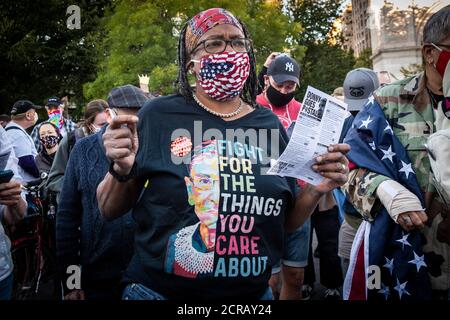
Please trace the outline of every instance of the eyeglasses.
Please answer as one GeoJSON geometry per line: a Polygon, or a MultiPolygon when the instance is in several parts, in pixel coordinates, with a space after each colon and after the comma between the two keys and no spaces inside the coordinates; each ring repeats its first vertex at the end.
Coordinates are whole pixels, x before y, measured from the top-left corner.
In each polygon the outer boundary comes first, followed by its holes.
{"type": "Polygon", "coordinates": [[[438,44],[430,43],[430,45],[431,45],[437,49],[439,50],[443,50],[439,47],[443,47],[447,50],[450,51],[450,45],[446,45],[437,43],[438,44]]]}
{"type": "Polygon", "coordinates": [[[237,38],[232,40],[214,39],[210,39],[202,41],[193,49],[191,53],[196,52],[201,45],[203,48],[207,53],[217,54],[215,53],[220,53],[224,52],[229,43],[233,49],[237,52],[249,52],[251,49],[252,43],[250,39],[244,38],[237,38]]]}

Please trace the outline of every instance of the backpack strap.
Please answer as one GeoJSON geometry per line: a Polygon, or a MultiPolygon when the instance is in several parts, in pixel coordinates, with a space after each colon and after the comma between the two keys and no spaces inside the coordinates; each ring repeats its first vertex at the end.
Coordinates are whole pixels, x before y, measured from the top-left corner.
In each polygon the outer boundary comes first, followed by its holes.
{"type": "Polygon", "coordinates": [[[75,130],[74,130],[70,132],[68,136],[68,154],[70,155],[71,152],[76,142],[75,130]]]}
{"type": "Polygon", "coordinates": [[[17,127],[12,126],[10,127],[5,128],[5,131],[13,130],[17,130],[22,131],[21,129],[17,127]]]}

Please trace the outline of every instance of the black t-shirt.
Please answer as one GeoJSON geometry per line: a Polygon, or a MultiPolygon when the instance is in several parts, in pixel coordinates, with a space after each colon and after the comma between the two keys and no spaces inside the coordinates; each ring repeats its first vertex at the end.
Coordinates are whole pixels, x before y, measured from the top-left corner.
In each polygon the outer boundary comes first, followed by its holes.
{"type": "Polygon", "coordinates": [[[135,240],[135,253],[126,275],[126,283],[138,282],[171,299],[222,299],[239,297],[258,299],[266,291],[271,273],[271,266],[279,260],[282,247],[285,214],[294,206],[296,187],[295,179],[265,174],[270,165],[270,159],[276,159],[286,146],[287,136],[277,117],[271,111],[261,107],[236,120],[226,121],[207,112],[193,102],[187,102],[180,94],[151,100],[140,110],[138,127],[139,149],[136,159],[136,175],[148,181],[132,214],[138,224],[135,240]]]}

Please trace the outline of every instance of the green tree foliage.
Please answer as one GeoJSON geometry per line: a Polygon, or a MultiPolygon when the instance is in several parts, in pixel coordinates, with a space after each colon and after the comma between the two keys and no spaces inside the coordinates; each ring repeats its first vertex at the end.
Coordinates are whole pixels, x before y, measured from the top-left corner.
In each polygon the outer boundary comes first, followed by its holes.
{"type": "Polygon", "coordinates": [[[129,83],[138,85],[138,74],[149,73],[157,66],[163,67],[175,62],[175,57],[173,53],[175,49],[175,43],[170,23],[166,21],[171,19],[152,2],[138,1],[121,1],[107,19],[105,27],[108,31],[103,43],[100,53],[98,72],[95,81],[85,84],[83,89],[87,99],[100,98],[105,98],[108,92],[114,87],[129,83]]]}
{"type": "Polygon", "coordinates": [[[308,85],[312,86],[326,93],[331,94],[335,88],[342,86],[347,72],[354,68],[355,60],[353,55],[343,50],[338,46],[333,46],[327,43],[317,43],[309,46],[304,59],[305,63],[303,67],[305,71],[301,81],[301,86],[297,96],[301,101],[308,85]]]}
{"type": "Polygon", "coordinates": [[[341,12],[340,10],[343,0],[286,0],[286,8],[290,14],[294,21],[300,22],[300,23],[304,29],[299,38],[299,43],[305,45],[309,45],[326,39],[333,27],[333,22],[339,17],[341,12]]]}
{"type": "Polygon", "coordinates": [[[45,99],[52,95],[82,97],[82,83],[94,78],[97,61],[96,44],[100,41],[102,34],[98,18],[103,16],[105,8],[109,6],[110,1],[105,0],[87,1],[89,0],[76,1],[81,10],[81,29],[71,30],[67,28],[66,22],[69,16],[66,12],[68,6],[73,5],[74,1],[62,0],[27,0],[17,1],[8,0],[0,2],[0,111],[8,113],[15,100],[27,98],[38,104],[44,103],[45,99]]]}
{"type": "Polygon", "coordinates": [[[178,67],[175,63],[171,63],[166,66],[162,67],[158,66],[153,69],[150,74],[149,89],[150,87],[152,92],[160,93],[164,93],[168,94],[174,92],[174,83],[177,76],[178,71],[178,67]]]}
{"type": "Polygon", "coordinates": [[[370,58],[372,54],[371,48],[365,48],[360,54],[358,58],[356,58],[356,62],[355,63],[354,68],[362,68],[362,67],[371,69],[373,68],[373,64],[371,58],[370,58]]]}
{"type": "Polygon", "coordinates": [[[302,77],[300,86],[300,90],[296,93],[296,98],[301,101],[306,91],[308,85],[330,94],[337,87],[341,87],[348,71],[352,69],[355,63],[355,60],[352,54],[345,51],[338,45],[332,45],[328,39],[333,29],[333,23],[336,18],[340,16],[343,0],[286,0],[286,9],[293,20],[300,23],[304,29],[302,33],[298,35],[298,43],[307,46],[307,49],[303,59],[299,60],[302,70],[302,77]]]}
{"type": "Polygon", "coordinates": [[[190,17],[203,10],[213,7],[222,7],[229,10],[246,23],[252,37],[256,53],[258,64],[262,65],[270,52],[288,50],[300,58],[304,51],[295,38],[302,30],[299,22],[289,22],[289,17],[282,12],[282,8],[279,1],[249,1],[243,2],[231,0],[218,1],[202,0],[198,1],[162,0],[145,1],[141,0],[122,0],[117,5],[105,23],[108,33],[102,44],[101,58],[96,79],[84,85],[84,94],[87,99],[105,97],[112,87],[128,83],[138,85],[138,74],[148,73],[150,77],[149,90],[161,94],[168,94],[173,92],[173,84],[176,78],[177,70],[176,66],[178,35],[183,25],[190,17]]]}
{"type": "Polygon", "coordinates": [[[213,7],[222,7],[229,10],[246,23],[252,36],[259,69],[271,51],[287,51],[301,63],[304,75],[300,96],[308,83],[322,90],[332,89],[340,83],[354,60],[335,47],[326,44],[326,37],[332,27],[332,22],[338,15],[338,7],[342,0],[296,0],[252,0],[246,1],[224,0],[199,0],[195,1],[175,0],[82,0],[77,3],[81,8],[81,30],[70,30],[66,28],[68,0],[31,0],[15,1],[9,0],[0,2],[0,47],[0,102],[4,113],[18,98],[27,98],[42,104],[46,98],[52,95],[63,96],[69,94],[73,102],[83,102],[89,99],[106,97],[111,88],[128,83],[138,85],[138,74],[150,74],[150,90],[162,94],[172,93],[178,67],[176,63],[179,31],[188,18],[201,11],[213,7]]]}

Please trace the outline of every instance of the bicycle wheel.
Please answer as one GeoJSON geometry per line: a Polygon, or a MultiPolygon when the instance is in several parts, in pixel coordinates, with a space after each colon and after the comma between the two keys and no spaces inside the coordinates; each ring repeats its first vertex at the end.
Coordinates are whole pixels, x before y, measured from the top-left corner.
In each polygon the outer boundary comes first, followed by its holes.
{"type": "Polygon", "coordinates": [[[61,299],[61,291],[56,262],[55,254],[46,247],[42,249],[42,265],[39,271],[40,262],[37,260],[41,258],[36,256],[37,245],[36,241],[30,240],[21,244],[12,250],[12,254],[14,266],[14,273],[13,300],[54,300],[61,299]]]}
{"type": "Polygon", "coordinates": [[[56,256],[54,252],[47,247],[44,247],[42,252],[43,258],[43,264],[40,272],[37,272],[38,275],[36,279],[35,290],[35,298],[41,300],[61,300],[61,286],[57,268],[56,260],[56,256]]]}
{"type": "Polygon", "coordinates": [[[35,273],[36,265],[36,242],[32,240],[29,240],[12,249],[12,256],[14,267],[14,281],[12,299],[15,300],[25,300],[32,299],[35,295],[36,271],[35,273]]]}

